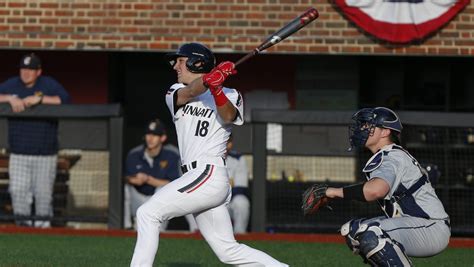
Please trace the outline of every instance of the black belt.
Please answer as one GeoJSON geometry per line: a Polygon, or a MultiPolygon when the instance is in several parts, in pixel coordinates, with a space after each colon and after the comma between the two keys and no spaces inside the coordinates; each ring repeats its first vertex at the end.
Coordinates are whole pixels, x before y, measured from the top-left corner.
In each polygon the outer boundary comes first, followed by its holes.
{"type": "MultiPolygon", "coordinates": [[[[180,167],[183,174],[184,174],[189,171],[196,168],[197,166],[197,161],[193,161],[193,162],[190,163],[192,164],[187,164],[183,165],[180,167]],[[191,166],[189,169],[188,166],[191,165],[191,166]]],[[[225,167],[226,163],[226,159],[224,158],[223,158],[222,159],[225,167]]]]}
{"type": "Polygon", "coordinates": [[[182,173],[184,174],[190,170],[193,169],[195,169],[197,166],[197,161],[193,161],[192,163],[191,161],[191,168],[188,169],[188,166],[186,165],[182,165],[181,168],[182,173]]]}

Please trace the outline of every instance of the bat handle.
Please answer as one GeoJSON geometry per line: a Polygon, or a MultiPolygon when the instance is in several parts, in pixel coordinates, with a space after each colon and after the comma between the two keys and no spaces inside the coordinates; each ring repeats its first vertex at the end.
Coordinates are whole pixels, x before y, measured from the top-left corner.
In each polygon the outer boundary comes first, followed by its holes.
{"type": "Polygon", "coordinates": [[[235,64],[235,68],[236,67],[242,63],[246,61],[255,55],[259,53],[259,50],[258,49],[254,49],[254,50],[238,60],[235,64]]]}

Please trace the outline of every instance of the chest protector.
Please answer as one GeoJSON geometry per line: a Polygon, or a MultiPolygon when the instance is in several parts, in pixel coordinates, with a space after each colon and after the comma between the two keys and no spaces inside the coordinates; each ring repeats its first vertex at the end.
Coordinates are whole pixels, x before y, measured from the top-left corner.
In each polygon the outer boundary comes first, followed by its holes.
{"type": "Polygon", "coordinates": [[[387,217],[398,217],[404,214],[416,217],[429,218],[428,214],[426,214],[416,202],[413,194],[417,191],[424,185],[430,182],[426,170],[422,168],[416,159],[400,146],[396,145],[392,145],[391,148],[381,150],[372,156],[366,164],[363,171],[366,176],[367,180],[371,180],[370,173],[380,167],[385,156],[396,150],[402,151],[411,159],[413,164],[419,169],[422,175],[415,183],[408,188],[403,185],[402,181],[400,181],[392,196],[381,200],[377,200],[378,203],[387,217]]]}

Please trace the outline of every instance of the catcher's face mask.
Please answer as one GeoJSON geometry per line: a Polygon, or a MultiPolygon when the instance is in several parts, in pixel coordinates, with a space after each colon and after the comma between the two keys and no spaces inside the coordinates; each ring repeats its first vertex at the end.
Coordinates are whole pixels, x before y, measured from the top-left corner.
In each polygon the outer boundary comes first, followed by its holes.
{"type": "Polygon", "coordinates": [[[364,147],[369,137],[369,136],[373,135],[374,131],[376,127],[375,119],[375,115],[372,108],[364,108],[355,113],[352,117],[352,119],[354,122],[349,125],[349,139],[350,145],[349,152],[355,147],[364,147]]]}
{"type": "Polygon", "coordinates": [[[355,113],[352,117],[353,123],[349,127],[349,139],[351,147],[350,146],[349,151],[356,147],[364,147],[369,137],[373,135],[376,127],[385,128],[389,129],[399,134],[400,134],[403,128],[401,123],[398,117],[395,112],[387,108],[383,107],[377,107],[373,108],[365,108],[361,109],[355,113]]]}

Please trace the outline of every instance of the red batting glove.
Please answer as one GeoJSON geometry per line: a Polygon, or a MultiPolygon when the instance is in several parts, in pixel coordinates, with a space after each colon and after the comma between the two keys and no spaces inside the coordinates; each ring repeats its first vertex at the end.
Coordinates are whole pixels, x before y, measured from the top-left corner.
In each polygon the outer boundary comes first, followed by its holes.
{"type": "Polygon", "coordinates": [[[211,93],[214,97],[219,96],[223,93],[223,86],[221,85],[219,85],[215,87],[214,86],[210,86],[209,89],[211,93]]]}
{"type": "Polygon", "coordinates": [[[225,61],[221,63],[217,66],[218,69],[222,71],[226,78],[229,76],[237,73],[237,70],[235,70],[235,65],[233,62],[227,61],[225,61]]]}
{"type": "Polygon", "coordinates": [[[235,65],[233,62],[227,61],[223,61],[225,62],[220,63],[217,67],[213,68],[210,72],[202,76],[203,84],[207,87],[217,87],[221,85],[225,80],[228,76],[238,73],[235,69],[235,65]]]}
{"type": "Polygon", "coordinates": [[[228,101],[228,99],[223,91],[223,87],[224,86],[220,85],[216,87],[210,86],[209,89],[214,98],[217,107],[225,105],[228,101]]]}
{"type": "Polygon", "coordinates": [[[215,87],[213,88],[220,86],[224,82],[226,77],[223,72],[216,67],[217,68],[212,69],[211,72],[208,73],[203,75],[202,77],[203,83],[206,87],[210,87],[208,88],[215,87]]]}

